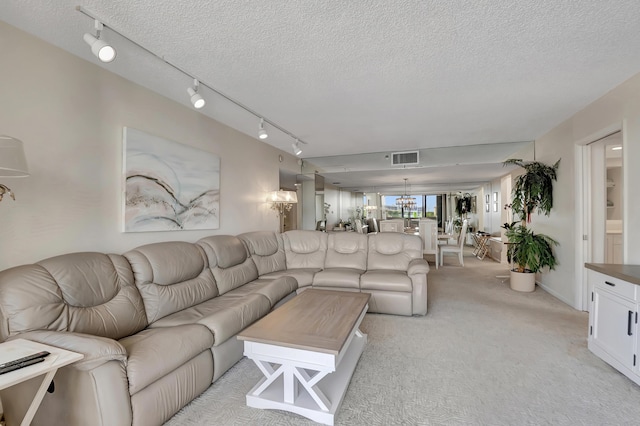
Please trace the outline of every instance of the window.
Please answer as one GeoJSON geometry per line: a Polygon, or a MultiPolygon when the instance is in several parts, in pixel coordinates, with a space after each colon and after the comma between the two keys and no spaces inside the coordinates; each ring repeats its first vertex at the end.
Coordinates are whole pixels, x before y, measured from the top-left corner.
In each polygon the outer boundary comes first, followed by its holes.
{"type": "MultiPolygon", "coordinates": [[[[424,196],[420,195],[411,196],[416,200],[416,207],[413,209],[404,209],[396,204],[397,200],[402,195],[392,195],[390,196],[381,196],[383,207],[382,217],[385,219],[414,218],[419,218],[424,217],[424,196]]],[[[433,203],[435,206],[435,195],[433,203]]],[[[433,207],[431,211],[435,211],[433,207]]]]}
{"type": "Polygon", "coordinates": [[[437,195],[426,195],[425,198],[425,217],[433,219],[437,219],[437,195]]]}
{"type": "Polygon", "coordinates": [[[397,196],[381,196],[382,202],[382,218],[387,219],[402,218],[402,209],[396,205],[396,200],[401,196],[397,196]]]}

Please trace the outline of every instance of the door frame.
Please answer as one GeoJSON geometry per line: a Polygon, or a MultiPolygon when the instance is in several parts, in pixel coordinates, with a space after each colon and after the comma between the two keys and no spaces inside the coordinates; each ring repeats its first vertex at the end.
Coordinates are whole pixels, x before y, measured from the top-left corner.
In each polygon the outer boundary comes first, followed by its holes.
{"type": "Polygon", "coordinates": [[[591,148],[589,144],[596,142],[618,132],[622,132],[622,140],[623,152],[625,152],[626,140],[626,120],[622,120],[599,130],[575,142],[574,156],[575,160],[575,167],[574,174],[576,195],[575,200],[576,217],[575,232],[575,246],[576,250],[575,265],[576,288],[575,307],[584,311],[588,311],[590,307],[589,299],[590,289],[584,264],[592,261],[593,245],[593,215],[591,210],[592,198],[592,191],[591,148]]]}

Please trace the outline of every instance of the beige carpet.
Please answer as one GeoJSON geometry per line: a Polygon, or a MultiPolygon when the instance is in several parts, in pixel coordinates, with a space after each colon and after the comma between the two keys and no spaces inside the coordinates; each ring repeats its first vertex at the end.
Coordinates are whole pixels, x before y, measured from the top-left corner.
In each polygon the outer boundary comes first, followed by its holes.
{"type": "MultiPolygon", "coordinates": [[[[369,342],[360,360],[336,420],[338,425],[640,425],[640,387],[635,384],[589,352],[586,345],[588,317],[586,313],[576,311],[538,288],[534,293],[524,294],[511,291],[508,284],[495,276],[507,274],[507,267],[487,259],[478,261],[468,252],[465,257],[465,268],[457,266],[457,257],[445,257],[445,267],[431,270],[428,277],[429,313],[424,317],[402,317],[367,313],[361,328],[368,336],[369,342]]],[[[174,416],[166,425],[310,425],[315,423],[290,413],[249,408],[245,406],[245,395],[262,376],[251,360],[243,359],[199,397],[174,416]]]]}

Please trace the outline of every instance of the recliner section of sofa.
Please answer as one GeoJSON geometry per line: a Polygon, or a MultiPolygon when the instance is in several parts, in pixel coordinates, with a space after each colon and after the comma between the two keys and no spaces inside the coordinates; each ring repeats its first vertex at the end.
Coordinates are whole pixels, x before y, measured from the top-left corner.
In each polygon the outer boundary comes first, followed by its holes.
{"type": "Polygon", "coordinates": [[[282,234],[286,263],[287,275],[295,277],[298,282],[299,288],[310,286],[313,282],[313,278],[315,274],[323,269],[327,251],[328,235],[323,232],[298,230],[292,230],[282,234]]]}
{"type": "MultiPolygon", "coordinates": [[[[134,283],[133,273],[127,260],[121,255],[94,253],[72,253],[44,260],[35,264],[16,267],[0,272],[0,335],[3,340],[20,337],[85,354],[85,359],[59,370],[55,378],[55,392],[46,395],[32,424],[87,425],[157,425],[165,421],[181,407],[181,400],[192,400],[211,383],[211,355],[209,349],[213,339],[205,327],[197,324],[186,325],[180,329],[149,330],[142,298],[134,283]],[[158,371],[146,363],[158,348],[162,348],[166,366],[158,371]],[[150,410],[148,393],[155,398],[162,394],[162,409],[150,410]],[[182,347],[168,343],[177,341],[191,342],[184,351],[182,347]],[[208,374],[207,383],[201,382],[208,374]]],[[[32,397],[32,381],[0,391],[6,418],[10,422],[22,417],[26,401],[32,397]]]]}
{"type": "Polygon", "coordinates": [[[370,308],[380,313],[388,313],[404,315],[425,315],[427,311],[427,284],[426,275],[429,270],[427,262],[423,259],[422,250],[422,241],[420,237],[398,233],[378,233],[369,237],[368,252],[368,270],[361,276],[360,285],[361,291],[371,293],[370,308]]]}
{"type": "Polygon", "coordinates": [[[367,235],[353,232],[331,233],[327,239],[327,252],[325,258],[325,263],[322,271],[317,272],[314,276],[312,286],[316,288],[339,289],[351,291],[360,291],[360,278],[367,268],[367,253],[368,239],[367,235]]]}

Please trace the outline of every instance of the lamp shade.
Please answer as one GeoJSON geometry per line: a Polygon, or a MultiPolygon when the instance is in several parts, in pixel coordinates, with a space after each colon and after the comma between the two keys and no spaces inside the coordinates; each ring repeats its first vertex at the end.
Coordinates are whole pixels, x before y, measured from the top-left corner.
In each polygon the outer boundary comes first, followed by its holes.
{"type": "Polygon", "coordinates": [[[277,203],[298,203],[297,197],[297,193],[293,191],[288,191],[280,190],[278,191],[273,191],[268,194],[267,201],[277,203]]]}
{"type": "Polygon", "coordinates": [[[0,176],[5,177],[24,177],[29,176],[26,159],[24,152],[22,141],[9,136],[0,135],[0,176]]]}

